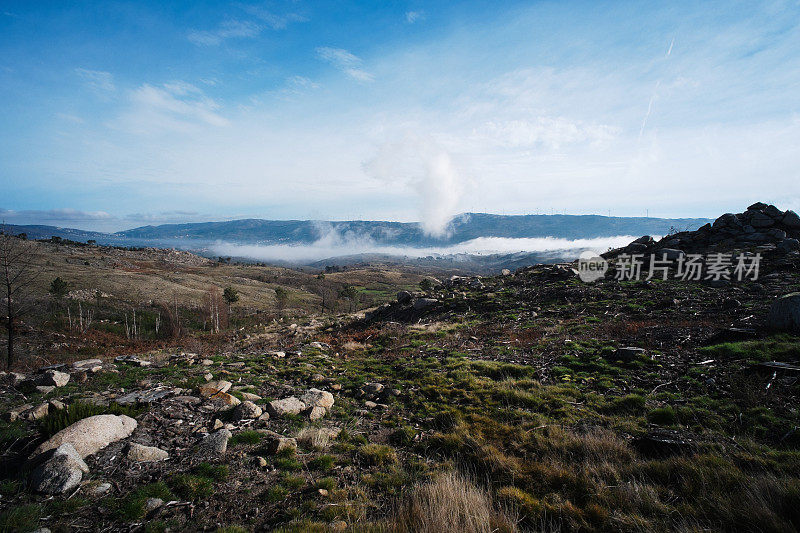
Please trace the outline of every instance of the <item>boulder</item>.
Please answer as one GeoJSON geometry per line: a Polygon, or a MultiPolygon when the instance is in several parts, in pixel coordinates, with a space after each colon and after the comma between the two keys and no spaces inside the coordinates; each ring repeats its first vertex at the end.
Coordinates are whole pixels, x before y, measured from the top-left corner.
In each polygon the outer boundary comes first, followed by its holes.
{"type": "Polygon", "coordinates": [[[244,400],[255,401],[260,400],[263,398],[262,397],[256,394],[248,392],[240,392],[241,395],[244,400]]]}
{"type": "Polygon", "coordinates": [[[430,307],[439,302],[437,299],[429,298],[420,298],[414,302],[413,307],[414,310],[422,310],[430,307]]]}
{"type": "Polygon", "coordinates": [[[317,420],[323,418],[327,413],[327,409],[323,407],[318,406],[314,406],[306,410],[305,413],[311,421],[317,420]]]}
{"type": "Polygon", "coordinates": [[[95,453],[111,443],[128,437],[137,426],[136,420],[125,415],[102,414],[89,417],[78,421],[57,433],[37,448],[30,457],[34,457],[49,450],[56,448],[65,443],[70,443],[82,458],[95,453]]]}
{"type": "Polygon", "coordinates": [[[34,491],[50,494],[61,494],[72,490],[78,487],[82,480],[84,473],[88,473],[89,469],[76,449],[69,443],[64,443],[57,447],[48,458],[34,469],[31,475],[31,486],[34,491]]]}
{"type": "Polygon", "coordinates": [[[409,303],[413,298],[413,296],[411,292],[407,291],[401,291],[397,293],[397,299],[398,303],[403,304],[409,303]]]}
{"type": "Polygon", "coordinates": [[[785,213],[782,219],[782,224],[786,227],[790,229],[795,230],[800,229],[800,217],[796,212],[789,210],[785,212],[785,213]]]}
{"type": "Polygon", "coordinates": [[[279,417],[288,414],[293,415],[297,415],[306,409],[306,405],[302,401],[295,397],[289,397],[284,399],[271,401],[267,406],[267,412],[273,417],[279,417]]]}
{"type": "Polygon", "coordinates": [[[146,446],[136,443],[131,443],[128,448],[127,457],[129,460],[137,462],[153,462],[162,461],[169,458],[169,453],[166,451],[157,447],[151,446],[146,446]]]}
{"type": "Polygon", "coordinates": [[[224,455],[226,453],[228,441],[231,438],[232,434],[228,429],[221,429],[204,437],[200,448],[201,454],[212,456],[224,455]]]}
{"type": "Polygon", "coordinates": [[[800,250],[800,240],[792,238],[787,238],[778,243],[776,249],[780,251],[785,253],[789,253],[795,251],[800,250]]]}
{"type": "Polygon", "coordinates": [[[619,347],[615,352],[613,356],[614,360],[619,360],[624,362],[628,362],[632,361],[637,357],[644,354],[646,352],[645,349],[636,347],[619,347]]]}
{"type": "Polygon", "coordinates": [[[39,386],[54,387],[61,387],[66,385],[70,379],[70,374],[56,370],[48,370],[35,377],[35,384],[39,386]]]}
{"type": "Polygon", "coordinates": [[[241,403],[234,408],[232,414],[232,418],[235,420],[256,419],[263,413],[262,408],[248,400],[241,403]]]}
{"type": "Polygon", "coordinates": [[[229,406],[235,406],[240,404],[241,402],[239,399],[232,395],[227,393],[217,393],[210,397],[213,401],[229,406]]]}
{"type": "Polygon", "coordinates": [[[785,331],[800,332],[800,292],[795,292],[781,297],[774,301],[771,307],[767,320],[767,326],[772,329],[785,331]]]}
{"type": "Polygon", "coordinates": [[[332,407],[334,403],[334,398],[332,394],[326,391],[320,390],[312,387],[308,392],[301,397],[301,401],[308,407],[321,407],[328,409],[332,407]]]}
{"type": "Polygon", "coordinates": [[[755,212],[750,220],[750,225],[756,228],[764,228],[773,226],[775,222],[773,218],[766,214],[759,212],[755,212]]]}

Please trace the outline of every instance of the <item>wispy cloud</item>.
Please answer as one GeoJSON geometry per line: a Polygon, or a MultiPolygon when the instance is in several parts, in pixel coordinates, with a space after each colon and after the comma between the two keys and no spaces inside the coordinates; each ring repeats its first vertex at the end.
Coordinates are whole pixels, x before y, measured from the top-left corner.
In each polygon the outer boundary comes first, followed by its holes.
{"type": "Polygon", "coordinates": [[[252,21],[228,20],[222,23],[218,28],[211,30],[192,30],[188,32],[187,37],[192,43],[202,46],[213,46],[221,44],[225,40],[237,38],[251,38],[256,36],[262,31],[262,27],[258,24],[252,21]]]}
{"type": "Polygon", "coordinates": [[[407,23],[412,24],[416,22],[424,20],[425,16],[425,11],[409,11],[405,13],[405,18],[407,23]]]}
{"type": "Polygon", "coordinates": [[[359,57],[344,49],[328,47],[318,47],[316,51],[319,58],[331,64],[336,68],[341,71],[354,80],[362,82],[370,82],[374,81],[374,76],[362,68],[363,61],[359,57]]]}
{"type": "Polygon", "coordinates": [[[115,91],[116,89],[113,76],[111,73],[104,71],[93,70],[82,68],[76,68],[74,71],[79,77],[83,79],[85,84],[94,91],[102,93],[107,93],[115,91]]]}
{"type": "Polygon", "coordinates": [[[286,28],[291,22],[304,22],[308,20],[306,17],[296,13],[279,14],[258,6],[243,6],[244,10],[255,17],[274,30],[281,30],[286,28]]]}
{"type": "Polygon", "coordinates": [[[229,121],[219,113],[220,105],[214,100],[205,95],[201,89],[189,83],[179,81],[157,86],[146,84],[142,85],[131,92],[131,101],[133,108],[123,116],[123,124],[135,133],[148,134],[163,130],[171,130],[186,131],[197,125],[207,125],[220,127],[229,125],[229,121]]]}
{"type": "Polygon", "coordinates": [[[48,224],[68,222],[86,222],[107,221],[117,219],[114,215],[101,211],[89,212],[66,208],[62,209],[40,210],[12,210],[0,208],[0,220],[10,223],[21,224],[48,224]]]}

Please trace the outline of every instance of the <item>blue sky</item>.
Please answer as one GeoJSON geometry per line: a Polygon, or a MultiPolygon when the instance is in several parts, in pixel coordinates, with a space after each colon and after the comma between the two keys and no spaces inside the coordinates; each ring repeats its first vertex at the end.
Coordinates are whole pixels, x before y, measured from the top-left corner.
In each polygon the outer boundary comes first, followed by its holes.
{"type": "Polygon", "coordinates": [[[593,213],[640,216],[715,216],[761,199],[788,208],[800,209],[800,1],[763,2],[375,2],[297,2],[45,2],[0,2],[0,217],[12,223],[38,223],[106,230],[156,223],[253,217],[286,218],[422,220],[434,234],[452,214],[467,211],[506,213],[593,213]]]}

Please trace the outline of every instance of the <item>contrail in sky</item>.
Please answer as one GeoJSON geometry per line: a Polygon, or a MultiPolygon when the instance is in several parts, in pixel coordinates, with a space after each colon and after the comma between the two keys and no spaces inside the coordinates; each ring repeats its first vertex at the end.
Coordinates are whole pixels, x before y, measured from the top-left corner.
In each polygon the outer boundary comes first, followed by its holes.
{"type": "MultiPolygon", "coordinates": [[[[640,129],[639,135],[639,139],[641,139],[646,126],[648,120],[651,113],[654,101],[656,99],[659,87],[661,83],[661,78],[657,82],[648,104],[647,110],[642,122],[640,129]]],[[[675,38],[673,37],[666,53],[665,58],[669,58],[673,49],[675,38]]]]}

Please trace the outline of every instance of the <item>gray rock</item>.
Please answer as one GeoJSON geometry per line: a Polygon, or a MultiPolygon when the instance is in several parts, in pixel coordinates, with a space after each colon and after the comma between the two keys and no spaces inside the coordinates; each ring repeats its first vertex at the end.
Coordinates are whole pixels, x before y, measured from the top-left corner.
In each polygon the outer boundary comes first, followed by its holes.
{"type": "Polygon", "coordinates": [[[321,407],[327,410],[332,407],[334,403],[334,396],[329,392],[314,388],[310,388],[308,392],[301,397],[301,401],[308,407],[321,407]]]}
{"type": "Polygon", "coordinates": [[[764,228],[774,226],[775,220],[770,216],[760,212],[755,212],[750,220],[750,224],[755,228],[764,228]]]}
{"type": "Polygon", "coordinates": [[[95,497],[101,497],[109,493],[112,487],[111,483],[103,482],[98,484],[91,487],[88,491],[89,495],[95,497]]]}
{"type": "Polygon", "coordinates": [[[311,421],[317,420],[323,418],[327,413],[327,409],[318,405],[306,410],[305,413],[311,421]]]}
{"type": "Polygon", "coordinates": [[[201,444],[201,453],[205,455],[214,456],[224,455],[226,453],[228,441],[231,438],[232,434],[228,429],[221,429],[213,433],[207,435],[203,440],[201,444]]]}
{"type": "Polygon", "coordinates": [[[380,383],[374,382],[376,383],[368,383],[364,385],[361,389],[364,394],[371,395],[375,395],[379,394],[383,391],[384,385],[380,383]]]}
{"type": "Polygon", "coordinates": [[[294,438],[285,437],[277,433],[267,430],[261,430],[265,437],[265,447],[267,452],[271,454],[275,454],[285,449],[297,450],[297,440],[294,438]]]}
{"type": "Polygon", "coordinates": [[[24,413],[30,410],[34,407],[32,404],[26,404],[13,408],[6,412],[5,417],[7,420],[12,422],[17,420],[21,418],[24,413]]]}
{"type": "Polygon", "coordinates": [[[662,259],[666,254],[666,259],[670,261],[674,261],[680,258],[684,253],[682,250],[670,248],[663,248],[656,251],[655,255],[657,259],[662,259]]]}
{"type": "Polygon", "coordinates": [[[149,404],[155,402],[173,394],[174,388],[163,386],[147,390],[134,391],[125,395],[115,399],[115,402],[121,405],[149,404]]]}
{"type": "Polygon", "coordinates": [[[50,393],[54,391],[56,387],[54,386],[36,385],[35,388],[38,392],[45,395],[50,393]]]}
{"type": "Polygon", "coordinates": [[[199,386],[199,391],[202,397],[211,397],[220,393],[225,393],[231,388],[232,384],[231,382],[222,380],[217,381],[211,381],[207,383],[203,384],[199,386]]]}
{"type": "Polygon", "coordinates": [[[49,494],[61,494],[72,490],[79,486],[84,473],[89,473],[89,468],[74,447],[68,443],[64,443],[56,448],[50,457],[34,469],[31,475],[31,486],[34,491],[49,494]]]}
{"type": "Polygon", "coordinates": [[[761,211],[768,207],[768,205],[762,202],[756,202],[747,208],[749,212],[750,211],[761,211]]]}
{"type": "Polygon", "coordinates": [[[800,292],[795,292],[781,297],[774,301],[771,307],[767,320],[767,326],[773,329],[785,331],[800,332],[800,292]]]}
{"type": "Polygon", "coordinates": [[[66,385],[70,379],[70,374],[56,370],[48,370],[41,374],[35,377],[35,384],[41,386],[46,386],[61,387],[66,385]]]}
{"type": "Polygon", "coordinates": [[[157,447],[150,446],[146,446],[136,443],[131,443],[128,448],[127,457],[129,460],[137,462],[156,462],[165,460],[169,458],[169,453],[166,451],[157,447]]]}
{"type": "Polygon", "coordinates": [[[793,211],[789,210],[785,212],[782,221],[783,225],[790,229],[800,229],[800,216],[793,211]]]}
{"type": "Polygon", "coordinates": [[[136,420],[125,415],[118,415],[105,414],[92,416],[78,421],[57,433],[47,441],[39,446],[30,457],[36,456],[51,449],[57,448],[65,443],[70,443],[82,458],[97,452],[113,442],[120,440],[129,436],[137,426],[136,420]]]}
{"type": "Polygon", "coordinates": [[[788,253],[798,250],[800,250],[800,240],[792,238],[788,238],[783,240],[777,245],[776,249],[783,252],[788,253]]]}
{"type": "Polygon", "coordinates": [[[398,303],[403,304],[407,303],[411,301],[413,297],[412,293],[408,291],[401,291],[397,293],[397,299],[398,303]]]}
{"type": "Polygon", "coordinates": [[[146,515],[148,514],[164,505],[164,501],[159,498],[150,497],[145,500],[145,504],[144,506],[146,515]]]}
{"type": "Polygon", "coordinates": [[[645,349],[636,347],[620,347],[615,351],[614,356],[614,360],[620,360],[624,362],[629,362],[633,360],[639,356],[639,355],[643,355],[646,351],[645,349]]]}
{"type": "Polygon", "coordinates": [[[251,401],[247,400],[238,405],[233,409],[232,416],[234,420],[256,419],[262,415],[262,408],[251,401]]]}
{"type": "Polygon", "coordinates": [[[437,299],[429,298],[420,298],[415,301],[413,305],[413,309],[418,310],[422,310],[430,307],[439,302],[437,299]]]}
{"type": "Polygon", "coordinates": [[[273,417],[279,417],[286,414],[297,415],[306,409],[306,405],[302,401],[295,397],[289,397],[284,399],[271,401],[267,406],[267,412],[273,417]]]}

